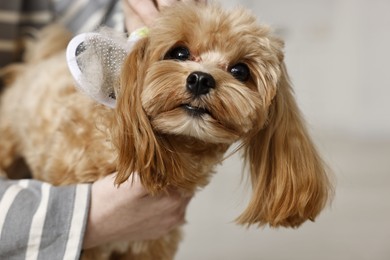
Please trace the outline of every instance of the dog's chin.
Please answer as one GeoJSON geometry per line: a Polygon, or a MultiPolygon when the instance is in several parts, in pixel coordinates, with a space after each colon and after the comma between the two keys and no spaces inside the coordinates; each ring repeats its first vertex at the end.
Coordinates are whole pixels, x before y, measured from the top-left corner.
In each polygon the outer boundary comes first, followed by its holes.
{"type": "Polygon", "coordinates": [[[191,106],[190,104],[184,104],[169,111],[163,112],[158,115],[151,120],[154,129],[159,132],[166,134],[186,136],[192,137],[204,142],[213,143],[226,143],[231,144],[239,139],[239,134],[232,130],[224,126],[214,118],[212,114],[208,110],[204,108],[191,106]]]}

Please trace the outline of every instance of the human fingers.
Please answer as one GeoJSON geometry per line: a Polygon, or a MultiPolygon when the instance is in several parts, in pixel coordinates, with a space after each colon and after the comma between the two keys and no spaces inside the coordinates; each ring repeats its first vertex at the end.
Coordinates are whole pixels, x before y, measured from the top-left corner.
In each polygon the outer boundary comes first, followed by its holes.
{"type": "Polygon", "coordinates": [[[158,14],[158,10],[153,1],[149,0],[127,0],[128,4],[128,5],[133,11],[142,21],[145,25],[150,25],[157,16],[158,14]]]}
{"type": "MultiPolygon", "coordinates": [[[[176,2],[178,2],[181,0],[157,0],[156,3],[157,1],[158,8],[166,6],[169,6],[176,2]]],[[[182,2],[192,2],[207,3],[207,0],[182,0],[182,2]]]]}
{"type": "Polygon", "coordinates": [[[169,210],[165,209],[166,212],[159,215],[157,221],[158,225],[154,228],[154,232],[150,234],[150,238],[155,239],[156,239],[168,233],[174,229],[181,226],[186,223],[186,206],[187,206],[190,199],[191,198],[187,198],[184,200],[184,204],[180,204],[177,208],[173,208],[169,210]]]}
{"type": "Polygon", "coordinates": [[[183,2],[196,2],[203,3],[207,3],[207,0],[183,0],[183,2]]]}
{"type": "Polygon", "coordinates": [[[170,221],[168,227],[169,230],[171,230],[186,223],[186,213],[187,207],[192,198],[193,197],[189,197],[183,198],[182,196],[182,199],[176,210],[174,210],[171,214],[170,221]]]}
{"type": "Polygon", "coordinates": [[[172,4],[178,1],[176,0],[158,0],[156,1],[157,5],[158,8],[171,5],[172,4]]]}
{"type": "Polygon", "coordinates": [[[123,9],[125,16],[125,25],[128,32],[132,32],[139,28],[144,27],[145,25],[145,24],[142,20],[133,10],[129,5],[129,3],[125,0],[123,4],[123,9]]]}

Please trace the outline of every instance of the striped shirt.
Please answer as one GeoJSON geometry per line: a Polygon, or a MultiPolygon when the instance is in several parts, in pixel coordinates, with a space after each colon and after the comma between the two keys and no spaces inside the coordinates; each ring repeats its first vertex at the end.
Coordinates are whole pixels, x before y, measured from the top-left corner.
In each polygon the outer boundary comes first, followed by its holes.
{"type": "MultiPolygon", "coordinates": [[[[0,177],[0,259],[42,259],[46,260],[69,259],[79,259],[89,205],[90,184],[80,184],[71,186],[57,187],[34,180],[10,180],[0,177]]],[[[33,32],[54,21],[60,22],[75,34],[85,31],[91,31],[102,25],[112,26],[123,32],[124,28],[123,16],[121,12],[120,1],[114,0],[0,0],[0,69],[8,64],[21,60],[24,44],[24,39],[33,32]]]]}
{"type": "Polygon", "coordinates": [[[44,260],[49,259],[78,259],[80,255],[89,203],[90,184],[80,184],[71,186],[55,187],[49,184],[36,181],[37,180],[25,180],[13,181],[0,177],[0,259],[40,259],[44,260]]]}

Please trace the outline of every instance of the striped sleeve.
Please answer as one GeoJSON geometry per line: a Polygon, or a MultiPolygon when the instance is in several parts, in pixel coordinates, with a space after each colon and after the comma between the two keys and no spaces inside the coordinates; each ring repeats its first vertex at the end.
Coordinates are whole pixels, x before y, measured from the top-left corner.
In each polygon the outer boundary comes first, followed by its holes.
{"type": "Polygon", "coordinates": [[[111,27],[119,31],[124,31],[124,19],[120,0],[102,0],[98,1],[94,0],[60,0],[54,6],[54,11],[57,21],[66,26],[69,30],[75,34],[83,32],[92,31],[96,30],[100,26],[104,25],[105,26],[111,27]]]}
{"type": "Polygon", "coordinates": [[[121,1],[117,0],[16,0],[0,1],[0,68],[14,62],[20,61],[24,45],[25,39],[31,36],[31,33],[54,21],[58,22],[62,24],[75,34],[82,32],[95,30],[98,27],[103,25],[111,27],[121,31],[124,31],[124,18],[121,9],[121,1]]]}
{"type": "Polygon", "coordinates": [[[13,181],[0,178],[0,259],[79,259],[89,206],[90,184],[79,184],[71,186],[55,187],[49,184],[40,182],[35,180],[25,180],[13,181]]]}
{"type": "Polygon", "coordinates": [[[7,65],[11,62],[20,60],[23,48],[23,37],[33,29],[38,29],[53,21],[53,16],[50,10],[51,2],[50,0],[35,0],[31,1],[21,0],[14,0],[10,1],[0,1],[0,67],[7,65]]]}

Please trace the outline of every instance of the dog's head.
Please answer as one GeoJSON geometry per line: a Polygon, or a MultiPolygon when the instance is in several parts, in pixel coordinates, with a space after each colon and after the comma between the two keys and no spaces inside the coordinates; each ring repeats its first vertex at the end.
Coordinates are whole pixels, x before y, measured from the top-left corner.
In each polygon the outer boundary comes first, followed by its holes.
{"type": "Polygon", "coordinates": [[[271,36],[267,28],[257,26],[254,19],[242,10],[231,13],[222,12],[219,8],[190,8],[186,5],[179,5],[178,7],[167,10],[152,29],[149,38],[144,41],[146,48],[144,55],[146,63],[141,101],[143,107],[155,130],[163,133],[179,135],[188,135],[207,142],[230,144],[253,131],[257,131],[262,128],[267,118],[268,110],[276,91],[276,82],[281,73],[280,64],[282,57],[281,49],[282,43],[271,36]]]}
{"type": "Polygon", "coordinates": [[[251,176],[253,194],[248,207],[238,220],[241,224],[268,223],[273,226],[298,226],[307,219],[314,219],[324,206],[329,194],[330,187],[323,164],[308,135],[293,97],[283,60],[283,42],[272,35],[268,27],[258,25],[254,17],[242,9],[227,12],[218,7],[199,4],[178,4],[165,10],[150,30],[148,36],[140,40],[126,59],[121,74],[121,84],[117,90],[116,123],[113,131],[119,152],[119,164],[118,183],[125,181],[132,172],[138,172],[143,183],[151,190],[171,184],[170,170],[165,164],[167,156],[161,148],[164,143],[164,136],[185,136],[205,144],[228,145],[240,140],[251,176]]]}

